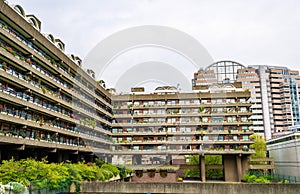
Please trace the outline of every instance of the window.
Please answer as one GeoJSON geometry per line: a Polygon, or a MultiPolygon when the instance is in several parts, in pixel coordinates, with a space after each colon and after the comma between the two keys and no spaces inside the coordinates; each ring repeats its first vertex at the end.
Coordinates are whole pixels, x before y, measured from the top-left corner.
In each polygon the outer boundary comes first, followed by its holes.
{"type": "Polygon", "coordinates": [[[241,121],[243,122],[247,122],[248,118],[247,120],[247,117],[243,116],[242,118],[241,116],[241,121]]]}
{"type": "Polygon", "coordinates": [[[241,98],[240,101],[241,103],[245,103],[246,101],[246,99],[245,98],[241,98]]]}
{"type": "Polygon", "coordinates": [[[25,15],[23,10],[20,6],[16,5],[15,7],[14,5],[14,10],[18,13],[23,16],[25,15]]]}
{"type": "Polygon", "coordinates": [[[247,112],[247,108],[245,107],[241,107],[240,111],[243,112],[247,112]]]}
{"type": "Polygon", "coordinates": [[[168,130],[168,132],[176,132],[176,128],[174,127],[169,127],[168,130]]]}

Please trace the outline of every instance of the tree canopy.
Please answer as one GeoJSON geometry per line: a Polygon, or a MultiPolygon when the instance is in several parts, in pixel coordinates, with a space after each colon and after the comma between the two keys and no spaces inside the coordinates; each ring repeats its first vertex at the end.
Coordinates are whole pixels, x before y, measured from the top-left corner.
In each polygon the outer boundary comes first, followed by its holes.
{"type": "Polygon", "coordinates": [[[256,153],[252,154],[251,157],[254,158],[265,158],[266,156],[266,143],[265,139],[260,135],[258,134],[254,134],[249,137],[251,138],[249,139],[254,140],[254,144],[251,145],[250,148],[254,149],[256,153]]]}

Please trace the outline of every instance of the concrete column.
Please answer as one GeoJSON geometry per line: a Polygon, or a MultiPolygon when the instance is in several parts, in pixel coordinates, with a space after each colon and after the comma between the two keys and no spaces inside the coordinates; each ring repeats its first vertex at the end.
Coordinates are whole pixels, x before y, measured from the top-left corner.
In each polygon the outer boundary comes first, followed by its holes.
{"type": "Polygon", "coordinates": [[[133,155],[132,158],[132,164],[135,165],[141,165],[142,161],[142,156],[140,155],[133,155]]]}
{"type": "Polygon", "coordinates": [[[168,165],[172,165],[172,155],[167,155],[166,158],[166,164],[168,165]]]}
{"type": "Polygon", "coordinates": [[[65,161],[69,160],[70,159],[69,154],[68,152],[63,152],[62,156],[62,160],[65,161]]]}
{"type": "Polygon", "coordinates": [[[132,155],[132,165],[137,165],[137,161],[135,155],[132,155]]]}
{"type": "Polygon", "coordinates": [[[205,160],[204,155],[199,155],[200,159],[199,157],[200,167],[200,172],[201,180],[202,182],[206,182],[206,178],[205,167],[205,160]]]}
{"type": "Polygon", "coordinates": [[[237,160],[235,155],[223,155],[224,173],[224,177],[226,182],[237,182],[239,181],[238,178],[237,164],[237,160]]]}
{"type": "Polygon", "coordinates": [[[63,158],[62,154],[59,150],[57,153],[57,161],[58,163],[62,162],[63,158]]]}
{"type": "Polygon", "coordinates": [[[236,157],[237,170],[237,174],[238,182],[241,182],[242,178],[242,168],[241,157],[242,156],[238,155],[236,157]]]}
{"type": "Polygon", "coordinates": [[[142,164],[142,155],[136,155],[137,159],[137,164],[140,165],[142,164]]]}
{"type": "Polygon", "coordinates": [[[105,162],[110,163],[112,163],[112,156],[111,155],[107,155],[105,158],[105,162]]]}

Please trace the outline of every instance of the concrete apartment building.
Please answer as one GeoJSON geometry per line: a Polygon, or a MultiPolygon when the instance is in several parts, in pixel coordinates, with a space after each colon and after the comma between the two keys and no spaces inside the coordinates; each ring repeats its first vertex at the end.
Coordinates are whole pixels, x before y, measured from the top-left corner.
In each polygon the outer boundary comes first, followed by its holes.
{"type": "Polygon", "coordinates": [[[223,163],[220,167],[224,169],[225,181],[239,181],[247,169],[248,163],[247,157],[254,152],[250,148],[251,141],[249,137],[254,132],[248,129],[252,123],[247,119],[252,115],[249,109],[251,105],[248,101],[250,97],[250,93],[244,90],[239,83],[235,84],[223,84],[194,88],[194,93],[179,93],[175,87],[160,87],[150,94],[144,94],[140,87],[138,93],[134,88],[132,94],[116,95],[112,96],[114,111],[114,119],[112,125],[112,140],[115,144],[111,147],[115,155],[114,159],[129,160],[124,162],[136,165],[163,164],[172,164],[174,158],[180,155],[201,155],[201,173],[202,181],[205,181],[205,166],[204,155],[223,155],[223,163]]]}
{"type": "Polygon", "coordinates": [[[285,67],[269,66],[264,65],[258,66],[249,66],[247,67],[232,61],[220,61],[209,66],[204,70],[202,69],[194,74],[193,85],[196,86],[211,85],[217,83],[227,83],[241,82],[244,89],[248,89],[251,93],[252,113],[251,120],[254,124],[250,127],[255,133],[259,133],[265,136],[266,140],[271,138],[289,133],[289,126],[298,125],[300,117],[299,114],[299,96],[300,80],[299,71],[291,70],[285,67]]]}
{"type": "Polygon", "coordinates": [[[93,77],[84,71],[81,67],[81,59],[73,55],[67,56],[64,52],[64,43],[50,35],[41,34],[41,22],[33,15],[26,15],[22,7],[18,5],[8,5],[5,1],[0,1],[1,10],[0,15],[0,114],[1,133],[0,138],[0,159],[32,157],[41,158],[47,156],[49,161],[62,161],[69,160],[74,161],[83,160],[90,161],[98,155],[104,155],[109,154],[111,129],[112,109],[110,93],[96,82],[93,77]]]}

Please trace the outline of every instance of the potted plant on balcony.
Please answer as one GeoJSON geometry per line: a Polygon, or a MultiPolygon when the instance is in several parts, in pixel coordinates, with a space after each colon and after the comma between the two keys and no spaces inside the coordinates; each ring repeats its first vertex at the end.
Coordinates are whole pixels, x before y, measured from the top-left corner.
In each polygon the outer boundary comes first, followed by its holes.
{"type": "Polygon", "coordinates": [[[179,113],[179,109],[175,109],[173,112],[174,114],[178,114],[179,113]]]}
{"type": "Polygon", "coordinates": [[[18,134],[16,130],[13,130],[12,133],[13,136],[17,136],[18,134]]]}
{"type": "Polygon", "coordinates": [[[198,113],[199,111],[199,113],[203,113],[205,111],[205,107],[199,107],[198,113]]]}
{"type": "Polygon", "coordinates": [[[47,91],[47,89],[43,86],[41,86],[41,88],[44,95],[47,91]]]}
{"type": "Polygon", "coordinates": [[[41,120],[38,121],[38,123],[41,127],[44,123],[43,119],[42,118],[41,120]]]}
{"type": "Polygon", "coordinates": [[[27,137],[26,136],[25,132],[24,131],[20,131],[19,136],[23,138],[27,137]]]}
{"type": "Polygon", "coordinates": [[[54,59],[51,59],[50,62],[52,64],[56,63],[55,62],[54,59]]]}
{"type": "Polygon", "coordinates": [[[4,61],[2,64],[2,67],[5,72],[7,68],[7,65],[4,61]]]}
{"type": "Polygon", "coordinates": [[[248,146],[244,145],[246,146],[243,146],[242,150],[245,151],[249,151],[249,150],[248,146]]]}
{"type": "Polygon", "coordinates": [[[4,25],[3,27],[5,31],[9,32],[9,29],[7,25],[4,25]]]}

